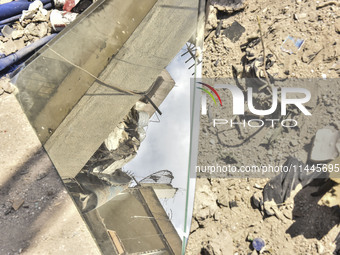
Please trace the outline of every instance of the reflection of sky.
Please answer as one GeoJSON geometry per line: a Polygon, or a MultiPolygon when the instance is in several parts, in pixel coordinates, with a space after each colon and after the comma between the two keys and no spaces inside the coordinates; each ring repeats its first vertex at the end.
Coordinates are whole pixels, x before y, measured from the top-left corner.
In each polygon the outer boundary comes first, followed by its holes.
{"type": "MultiPolygon", "coordinates": [[[[150,122],[146,134],[146,138],[142,143],[135,158],[124,167],[124,171],[131,171],[138,180],[160,170],[169,170],[173,173],[174,177],[172,184],[174,188],[179,188],[174,198],[168,199],[162,199],[162,203],[171,220],[181,237],[183,236],[187,177],[189,154],[190,132],[190,80],[191,76],[194,71],[194,67],[189,70],[187,69],[195,62],[191,60],[185,65],[185,60],[189,59],[189,53],[182,57],[181,56],[186,50],[185,46],[166,68],[176,83],[175,86],[160,106],[162,114],[159,118],[161,122],[150,122]]],[[[155,114],[150,120],[157,120],[155,114]]]]}

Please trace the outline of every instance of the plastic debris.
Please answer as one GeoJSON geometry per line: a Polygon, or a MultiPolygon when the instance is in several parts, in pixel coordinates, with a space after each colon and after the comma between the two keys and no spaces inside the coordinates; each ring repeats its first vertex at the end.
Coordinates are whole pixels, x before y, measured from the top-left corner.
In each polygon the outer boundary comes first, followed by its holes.
{"type": "Polygon", "coordinates": [[[296,54],[300,49],[304,43],[305,40],[304,39],[300,39],[292,37],[293,36],[288,36],[283,43],[281,47],[282,51],[286,52],[290,54],[296,54]]]}
{"type": "Polygon", "coordinates": [[[73,21],[75,20],[78,14],[76,13],[67,12],[63,11],[56,10],[52,10],[50,17],[51,24],[54,31],[58,32],[60,31],[73,21]]]}
{"type": "Polygon", "coordinates": [[[263,239],[261,238],[255,238],[252,243],[253,248],[257,251],[261,251],[265,246],[265,243],[263,239]]]}
{"type": "MultiPolygon", "coordinates": [[[[268,216],[277,214],[273,208],[274,205],[278,205],[284,203],[292,194],[297,192],[298,189],[301,189],[311,183],[314,179],[323,177],[327,177],[326,173],[315,171],[301,171],[305,169],[306,165],[302,162],[295,158],[289,157],[283,166],[283,169],[287,169],[288,171],[284,171],[279,174],[271,179],[265,186],[263,192],[263,209],[268,216]]],[[[260,200],[256,197],[251,199],[258,200],[261,207],[258,209],[262,210],[262,204],[260,200]]]]}
{"type": "Polygon", "coordinates": [[[63,10],[69,12],[78,4],[79,0],[66,0],[64,6],[63,5],[63,10]]]}

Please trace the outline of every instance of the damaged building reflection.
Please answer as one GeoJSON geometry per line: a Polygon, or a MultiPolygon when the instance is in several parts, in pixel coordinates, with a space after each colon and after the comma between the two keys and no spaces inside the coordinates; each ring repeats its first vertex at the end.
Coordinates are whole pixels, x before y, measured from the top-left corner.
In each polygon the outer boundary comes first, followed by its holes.
{"type": "MultiPolygon", "coordinates": [[[[185,184],[186,181],[183,175],[186,171],[189,150],[183,152],[184,164],[178,164],[183,174],[178,174],[176,169],[166,169],[158,168],[150,173],[150,169],[140,170],[146,167],[141,159],[136,156],[146,136],[150,119],[155,118],[162,120],[159,107],[175,86],[175,82],[170,75],[167,70],[163,70],[147,95],[135,104],[128,114],[109,135],[75,178],[65,179],[64,181],[78,208],[89,227],[101,250],[105,254],[181,254],[182,241],[169,216],[169,208],[163,208],[161,201],[165,199],[174,198],[179,189],[172,184],[174,178],[182,178],[185,184]],[[137,169],[131,169],[135,164],[139,165],[137,169]],[[131,161],[129,168],[125,167],[131,161]],[[132,161],[136,157],[137,161],[132,161]]],[[[180,56],[184,49],[184,47],[174,60],[177,66],[175,69],[187,68],[183,66],[178,66],[183,60],[180,56]]],[[[173,208],[171,212],[180,208],[180,214],[184,216],[184,203],[177,208],[173,208]]],[[[184,78],[189,85],[190,71],[186,70],[184,78]]],[[[155,136],[155,132],[148,132],[148,136],[155,136]]],[[[168,100],[178,100],[177,95],[168,100]]],[[[168,145],[164,144],[164,154],[168,145]]],[[[182,93],[181,97],[188,96],[182,93]]],[[[184,201],[185,193],[181,199],[184,201]]],[[[189,129],[183,131],[189,133],[189,129]]],[[[175,134],[167,134],[168,137],[175,134]]],[[[182,106],[178,104],[179,110],[182,106]]],[[[189,142],[186,146],[189,148],[189,142]]],[[[160,123],[152,123],[156,125],[160,123]]]]}

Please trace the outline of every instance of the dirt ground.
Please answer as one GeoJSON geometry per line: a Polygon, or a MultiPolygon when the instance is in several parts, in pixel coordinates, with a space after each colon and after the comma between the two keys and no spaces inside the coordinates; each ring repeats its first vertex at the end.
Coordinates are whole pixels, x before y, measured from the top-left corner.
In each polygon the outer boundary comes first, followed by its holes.
{"type": "Polygon", "coordinates": [[[26,254],[100,254],[100,253],[87,228],[66,190],[54,167],[33,130],[14,95],[5,93],[0,96],[0,170],[1,174],[0,183],[0,255],[26,254]]]}
{"type": "MultiPolygon", "coordinates": [[[[335,78],[339,78],[340,29],[339,24],[340,7],[338,2],[297,0],[293,1],[265,0],[247,2],[236,8],[224,8],[218,5],[212,6],[217,2],[236,2],[234,1],[212,1],[208,8],[203,55],[203,75],[207,81],[212,83],[222,77],[235,77],[235,72],[242,83],[242,78],[247,77],[266,79],[263,69],[263,50],[259,28],[260,23],[266,54],[266,68],[270,81],[297,78],[307,79],[316,78],[310,88],[312,95],[308,108],[314,117],[309,118],[301,114],[292,113],[291,117],[297,120],[300,125],[296,128],[289,129],[280,127],[272,128],[266,126],[257,132],[250,128],[239,129],[225,125],[215,128],[211,127],[211,119],[220,117],[219,111],[210,104],[208,108],[208,115],[201,118],[198,165],[219,165],[232,164],[237,166],[246,165],[282,165],[289,155],[295,157],[305,163],[310,163],[310,154],[317,129],[331,126],[339,131],[339,109],[339,82],[335,78]],[[281,47],[288,35],[305,40],[298,51],[290,44],[282,48],[294,50],[293,54],[286,53],[281,47]],[[237,34],[229,29],[236,20],[244,29],[244,33],[238,34],[243,29],[239,26],[237,34]]],[[[315,182],[300,191],[283,205],[279,207],[280,214],[268,217],[251,203],[253,194],[262,196],[262,190],[270,178],[220,178],[210,176],[197,179],[193,220],[186,254],[257,254],[251,243],[252,238],[261,237],[267,243],[263,254],[340,254],[339,230],[340,216],[339,207],[330,208],[318,204],[321,196],[311,196],[318,188],[319,183],[315,182]]],[[[222,112],[231,108],[231,102],[224,102],[222,112]]],[[[227,92],[219,91],[222,98],[226,98],[227,92]]]]}

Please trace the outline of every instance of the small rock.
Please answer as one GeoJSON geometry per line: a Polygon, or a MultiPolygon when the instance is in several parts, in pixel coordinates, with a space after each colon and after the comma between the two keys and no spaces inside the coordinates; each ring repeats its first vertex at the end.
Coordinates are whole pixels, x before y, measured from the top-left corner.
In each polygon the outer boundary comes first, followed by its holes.
{"type": "Polygon", "coordinates": [[[335,31],[338,33],[340,33],[340,24],[339,23],[335,23],[335,31]]]}
{"type": "Polygon", "coordinates": [[[9,27],[11,26],[5,25],[2,29],[1,31],[3,35],[7,38],[11,38],[13,31],[14,31],[13,28],[9,27]]]}
{"type": "Polygon", "coordinates": [[[255,188],[262,190],[264,188],[262,186],[256,183],[254,185],[255,188]]]}
{"type": "Polygon", "coordinates": [[[24,38],[20,38],[19,40],[15,40],[13,41],[15,45],[16,49],[20,50],[21,49],[25,47],[25,43],[24,38]]]}
{"type": "Polygon", "coordinates": [[[24,30],[14,30],[11,35],[13,40],[18,39],[24,36],[24,30]]]}
{"type": "Polygon", "coordinates": [[[253,204],[256,208],[261,209],[263,204],[263,198],[262,191],[259,191],[255,192],[251,198],[251,200],[253,204]]]}
{"type": "Polygon", "coordinates": [[[320,254],[324,253],[325,249],[323,245],[319,242],[317,242],[316,246],[318,253],[319,254],[320,254]]]}
{"type": "Polygon", "coordinates": [[[5,44],[3,48],[4,51],[3,52],[6,56],[17,51],[17,49],[15,43],[14,44],[13,40],[9,39],[11,40],[8,40],[5,44]]]}
{"type": "Polygon", "coordinates": [[[295,147],[296,146],[299,144],[297,140],[295,138],[294,140],[290,141],[290,145],[295,147]]]}
{"type": "Polygon", "coordinates": [[[238,207],[238,205],[236,201],[234,199],[233,201],[229,201],[229,206],[231,210],[233,207],[238,207]]]}
{"type": "Polygon", "coordinates": [[[301,13],[299,14],[294,14],[294,18],[297,20],[298,20],[302,19],[307,18],[308,15],[305,13],[301,13]]]}
{"type": "Polygon", "coordinates": [[[19,200],[15,200],[12,205],[12,208],[16,211],[23,205],[24,201],[23,199],[17,199],[19,200]]]}
{"type": "MultiPolygon", "coordinates": [[[[5,92],[8,93],[12,93],[14,92],[16,88],[15,86],[11,84],[10,79],[6,77],[2,77],[0,80],[0,91],[1,89],[5,92]]],[[[1,91],[0,93],[1,95],[1,91]]]]}
{"type": "Polygon", "coordinates": [[[254,238],[253,234],[249,233],[248,234],[246,240],[250,242],[251,242],[255,239],[254,238]]]}
{"type": "Polygon", "coordinates": [[[217,201],[218,205],[219,205],[223,206],[228,207],[228,199],[226,195],[225,194],[221,194],[218,198],[217,201]]]}

